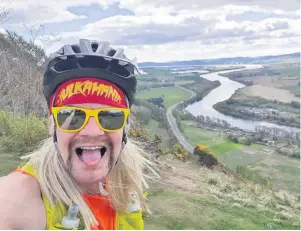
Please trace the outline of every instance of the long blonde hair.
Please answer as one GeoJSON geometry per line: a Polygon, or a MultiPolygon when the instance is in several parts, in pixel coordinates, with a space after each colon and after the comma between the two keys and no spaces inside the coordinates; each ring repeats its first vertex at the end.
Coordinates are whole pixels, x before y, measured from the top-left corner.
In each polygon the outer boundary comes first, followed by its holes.
{"type": "MultiPolygon", "coordinates": [[[[29,164],[33,165],[37,172],[37,177],[42,191],[53,207],[57,203],[62,203],[69,206],[73,203],[79,205],[81,217],[86,227],[97,226],[98,222],[82,197],[82,190],[77,184],[70,174],[58,151],[52,138],[48,138],[42,142],[40,148],[23,158],[27,160],[29,164]]],[[[145,179],[155,179],[159,177],[154,169],[155,165],[143,154],[146,154],[133,143],[129,138],[127,143],[120,154],[118,161],[108,176],[108,195],[111,200],[112,205],[115,210],[121,212],[126,212],[128,207],[131,193],[135,193],[142,206],[142,208],[147,209],[145,202],[145,198],[143,194],[143,188],[147,188],[149,187],[145,179]],[[144,174],[146,169],[149,174],[144,174]]],[[[53,129],[53,121],[49,127],[53,129]]]]}

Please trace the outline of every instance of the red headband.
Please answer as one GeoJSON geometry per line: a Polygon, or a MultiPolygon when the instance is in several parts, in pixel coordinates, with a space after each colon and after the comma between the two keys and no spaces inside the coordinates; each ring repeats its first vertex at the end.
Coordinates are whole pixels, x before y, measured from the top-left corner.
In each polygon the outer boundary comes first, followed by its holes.
{"type": "Polygon", "coordinates": [[[65,82],[59,86],[55,93],[50,100],[51,104],[49,109],[51,114],[51,106],[59,106],[71,104],[92,103],[96,103],[105,104],[110,106],[123,108],[127,108],[127,104],[126,102],[125,95],[122,90],[115,85],[111,83],[104,80],[88,77],[82,77],[84,78],[75,79],[65,82]]]}

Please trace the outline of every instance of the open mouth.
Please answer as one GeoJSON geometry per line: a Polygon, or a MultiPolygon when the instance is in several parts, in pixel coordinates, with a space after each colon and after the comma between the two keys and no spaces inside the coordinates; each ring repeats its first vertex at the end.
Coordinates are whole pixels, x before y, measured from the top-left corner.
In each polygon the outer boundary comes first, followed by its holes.
{"type": "Polygon", "coordinates": [[[104,156],[107,151],[107,148],[104,146],[96,146],[94,147],[77,147],[75,150],[76,153],[80,160],[84,161],[85,162],[94,162],[98,161],[104,156]]]}

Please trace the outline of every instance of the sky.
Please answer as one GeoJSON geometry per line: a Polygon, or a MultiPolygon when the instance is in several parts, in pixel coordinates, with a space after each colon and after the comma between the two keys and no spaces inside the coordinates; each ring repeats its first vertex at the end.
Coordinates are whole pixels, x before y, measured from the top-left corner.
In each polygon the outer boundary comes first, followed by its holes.
{"type": "Polygon", "coordinates": [[[36,44],[44,48],[48,54],[57,50],[64,44],[70,44],[77,43],[79,39],[83,38],[110,42],[113,48],[123,48],[129,58],[137,58],[138,62],[161,62],[181,60],[208,59],[242,56],[256,56],[286,54],[300,51],[300,0],[212,0],[208,1],[194,0],[62,0],[0,0],[0,13],[8,9],[9,13],[5,21],[0,19],[0,33],[8,30],[16,32],[28,39],[33,38],[36,44]]]}

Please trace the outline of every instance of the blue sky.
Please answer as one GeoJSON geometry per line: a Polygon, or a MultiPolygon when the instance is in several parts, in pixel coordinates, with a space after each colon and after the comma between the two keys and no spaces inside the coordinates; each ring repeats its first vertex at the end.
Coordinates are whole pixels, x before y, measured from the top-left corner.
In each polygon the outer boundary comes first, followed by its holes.
{"type": "Polygon", "coordinates": [[[36,43],[46,49],[48,54],[60,48],[64,43],[75,43],[81,38],[95,39],[102,41],[110,41],[113,47],[121,47],[125,49],[125,53],[130,57],[137,57],[138,62],[151,61],[155,62],[177,60],[202,59],[242,56],[274,55],[300,51],[300,2],[296,0],[215,0],[208,1],[192,0],[110,0],[63,0],[59,1],[53,0],[0,0],[0,9],[10,10],[9,20],[4,23],[0,23],[0,31],[10,30],[18,33],[27,38],[33,37],[36,43]]]}

